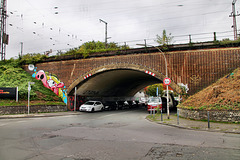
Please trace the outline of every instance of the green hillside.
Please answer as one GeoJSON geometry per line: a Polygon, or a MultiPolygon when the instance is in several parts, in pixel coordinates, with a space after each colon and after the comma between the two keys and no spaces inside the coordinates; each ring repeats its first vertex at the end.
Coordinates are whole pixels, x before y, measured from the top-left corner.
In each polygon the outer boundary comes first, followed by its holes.
{"type": "MultiPolygon", "coordinates": [[[[52,103],[60,103],[64,104],[58,96],[54,94],[51,90],[44,87],[41,81],[39,81],[34,78],[28,73],[22,69],[20,65],[18,60],[9,60],[7,61],[0,61],[0,87],[18,87],[19,93],[19,103],[15,105],[18,105],[25,104],[27,100],[28,92],[28,82],[35,82],[34,86],[33,84],[32,86],[30,94],[31,103],[44,104],[51,102],[52,103]]],[[[8,105],[9,101],[10,100],[1,100],[0,105],[0,106],[7,105],[8,105]]]]}

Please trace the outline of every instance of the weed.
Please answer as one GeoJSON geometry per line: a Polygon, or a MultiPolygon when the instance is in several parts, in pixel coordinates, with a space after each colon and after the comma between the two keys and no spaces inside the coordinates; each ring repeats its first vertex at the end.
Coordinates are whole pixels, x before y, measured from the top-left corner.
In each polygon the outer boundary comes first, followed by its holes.
{"type": "Polygon", "coordinates": [[[206,105],[202,106],[198,109],[201,110],[205,110],[209,107],[206,105]]]}
{"type": "Polygon", "coordinates": [[[192,106],[189,107],[190,110],[194,110],[194,107],[192,106]]]}
{"type": "Polygon", "coordinates": [[[190,127],[193,129],[200,129],[200,127],[190,127]]]}

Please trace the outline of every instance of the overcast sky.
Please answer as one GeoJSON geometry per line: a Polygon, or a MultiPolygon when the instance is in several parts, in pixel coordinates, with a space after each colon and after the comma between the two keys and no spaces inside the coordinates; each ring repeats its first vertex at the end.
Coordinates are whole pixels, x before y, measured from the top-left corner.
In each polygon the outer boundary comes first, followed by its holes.
{"type": "MultiPolygon", "coordinates": [[[[229,16],[232,11],[232,0],[7,0],[7,11],[8,15],[7,24],[7,32],[9,35],[9,44],[7,47],[6,58],[17,57],[21,50],[21,41],[23,44],[23,54],[30,53],[42,53],[51,49],[55,52],[58,50],[66,51],[79,46],[83,43],[94,40],[104,42],[105,34],[105,24],[99,21],[100,18],[108,23],[108,42],[116,42],[122,45],[126,42],[131,47],[136,47],[136,43],[144,43],[144,39],[147,39],[147,44],[156,45],[154,41],[158,33],[160,36],[164,29],[174,37],[173,40],[174,43],[184,43],[188,42],[188,35],[191,34],[193,41],[197,42],[213,40],[213,32],[217,32],[217,38],[220,40],[224,38],[228,38],[233,39],[232,20],[229,16]]],[[[236,5],[236,11],[240,10],[240,0],[236,5]]],[[[239,29],[240,27],[239,23],[237,23],[239,29]]],[[[240,20],[237,17],[237,22],[240,20]]]]}

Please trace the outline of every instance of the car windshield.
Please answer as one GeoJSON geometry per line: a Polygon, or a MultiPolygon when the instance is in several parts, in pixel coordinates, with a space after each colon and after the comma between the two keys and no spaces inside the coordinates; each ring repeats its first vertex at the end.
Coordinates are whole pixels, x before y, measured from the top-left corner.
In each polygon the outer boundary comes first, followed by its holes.
{"type": "Polygon", "coordinates": [[[86,102],[85,105],[94,105],[94,102],[86,102]]]}
{"type": "Polygon", "coordinates": [[[149,103],[158,103],[159,102],[159,98],[150,98],[149,101],[149,103]]]}

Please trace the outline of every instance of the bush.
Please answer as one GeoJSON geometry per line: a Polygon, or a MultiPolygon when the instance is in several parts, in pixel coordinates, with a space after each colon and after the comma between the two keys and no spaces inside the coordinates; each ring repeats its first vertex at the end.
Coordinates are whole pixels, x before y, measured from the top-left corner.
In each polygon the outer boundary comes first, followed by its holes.
{"type": "Polygon", "coordinates": [[[19,56],[19,59],[17,60],[19,64],[19,65],[32,64],[36,64],[36,63],[41,61],[48,56],[44,55],[43,55],[39,53],[35,53],[33,54],[26,54],[22,56],[19,56]]]}

